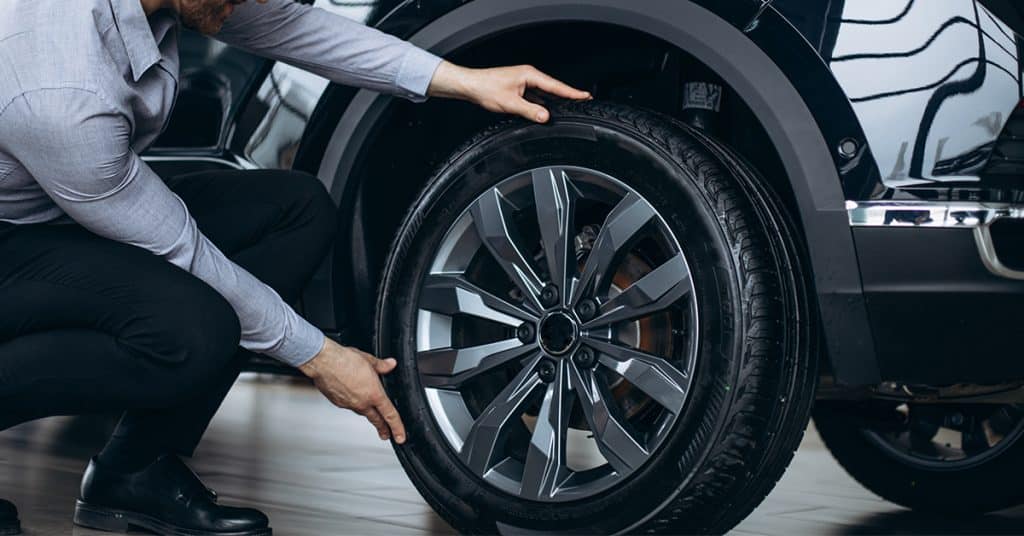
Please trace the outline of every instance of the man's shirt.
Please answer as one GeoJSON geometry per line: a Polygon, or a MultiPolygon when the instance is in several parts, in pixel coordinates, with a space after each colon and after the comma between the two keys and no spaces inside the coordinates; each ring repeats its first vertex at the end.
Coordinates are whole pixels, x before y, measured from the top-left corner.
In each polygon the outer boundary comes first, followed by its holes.
{"type": "MultiPolygon", "coordinates": [[[[139,0],[1,0],[0,5],[0,220],[20,224],[38,224],[70,218],[100,236],[141,247],[194,274],[224,296],[240,317],[242,346],[298,366],[313,357],[322,347],[323,334],[295,313],[272,289],[226,258],[198,229],[183,203],[138,156],[157,138],[166,123],[178,92],[178,17],[167,9],[146,17],[139,0]]],[[[237,6],[216,39],[265,57],[287,62],[337,82],[394,94],[413,100],[422,101],[440,59],[408,43],[328,12],[288,0],[271,0],[265,4],[250,2],[237,6]]]]}

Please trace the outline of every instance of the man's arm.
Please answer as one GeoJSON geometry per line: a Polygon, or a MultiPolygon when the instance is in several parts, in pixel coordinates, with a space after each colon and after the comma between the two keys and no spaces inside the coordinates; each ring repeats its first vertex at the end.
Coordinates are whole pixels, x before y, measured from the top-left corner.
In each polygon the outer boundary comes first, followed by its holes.
{"type": "Polygon", "coordinates": [[[214,38],[261,56],[287,63],[319,75],[337,83],[371,89],[417,101],[425,100],[432,77],[442,59],[407,42],[334,13],[290,0],[269,0],[265,3],[249,2],[236,6],[234,11],[214,38]]]}
{"type": "Polygon", "coordinates": [[[417,102],[425,100],[428,95],[470,101],[490,111],[518,115],[543,124],[549,119],[549,112],[542,106],[524,99],[527,89],[535,88],[562,98],[580,100],[589,99],[591,94],[571,87],[527,65],[482,69],[473,69],[457,66],[409,43],[336,14],[291,0],[268,0],[264,3],[250,2],[238,6],[215,38],[262,56],[288,63],[320,75],[337,83],[361,87],[398,95],[417,102]]]}
{"type": "Polygon", "coordinates": [[[295,366],[304,364],[320,351],[324,342],[323,334],[295,313],[272,289],[232,262],[202,234],[184,204],[130,147],[131,126],[126,118],[108,105],[95,93],[82,89],[42,89],[25,94],[11,104],[0,119],[0,138],[56,203],[74,220],[97,235],[146,249],[194,275],[211,286],[226,299],[238,314],[242,328],[241,346],[265,354],[295,366]]]}
{"type": "Polygon", "coordinates": [[[382,440],[393,436],[400,444],[405,438],[404,428],[395,408],[386,396],[378,376],[392,371],[396,364],[394,359],[380,360],[352,348],[343,347],[325,337],[282,300],[275,291],[232,262],[200,232],[184,204],[130,147],[131,129],[128,119],[106,104],[98,94],[85,89],[59,88],[33,91],[18,98],[0,113],[0,141],[73,220],[100,236],[146,249],[198,277],[220,293],[239,315],[242,346],[296,366],[311,378],[331,402],[365,416],[377,429],[382,440]]]}

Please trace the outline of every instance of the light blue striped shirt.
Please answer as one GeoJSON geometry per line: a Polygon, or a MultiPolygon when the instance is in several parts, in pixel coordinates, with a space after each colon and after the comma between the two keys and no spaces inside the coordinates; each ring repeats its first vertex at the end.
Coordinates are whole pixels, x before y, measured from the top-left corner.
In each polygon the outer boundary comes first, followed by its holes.
{"type": "MultiPolygon", "coordinates": [[[[225,257],[199,230],[182,202],[138,156],[157,138],[166,123],[178,90],[178,21],[174,13],[164,9],[147,18],[139,0],[0,0],[0,220],[21,224],[51,222],[66,215],[98,235],[144,248],[197,276],[222,294],[237,312],[242,327],[241,346],[298,366],[320,351],[324,335],[293,311],[274,291],[225,257]]],[[[259,55],[289,63],[335,81],[422,101],[440,59],[406,42],[337,15],[288,0],[270,0],[265,4],[251,2],[238,6],[216,38],[259,55]]]]}

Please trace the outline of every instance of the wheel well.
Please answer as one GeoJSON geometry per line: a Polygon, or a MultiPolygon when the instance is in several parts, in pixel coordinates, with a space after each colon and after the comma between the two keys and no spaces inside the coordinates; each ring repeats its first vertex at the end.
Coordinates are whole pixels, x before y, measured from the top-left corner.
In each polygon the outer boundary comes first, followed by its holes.
{"type": "MultiPolygon", "coordinates": [[[[674,113],[673,95],[678,98],[678,81],[671,74],[690,75],[703,64],[725,81],[727,112],[718,136],[752,162],[775,188],[796,220],[810,262],[821,325],[836,380],[854,386],[881,382],[853,239],[844,202],[843,184],[863,166],[843,167],[830,147],[860,127],[846,98],[816,51],[776,11],[766,9],[755,27],[736,5],[705,0],[650,0],[641,4],[609,0],[473,0],[433,21],[410,37],[413,42],[469,65],[530,62],[580,86],[596,87],[598,96],[674,113]],[[659,61],[644,63],[653,49],[659,61]],[[635,68],[644,65],[658,65],[653,71],[635,68]],[[581,59],[591,57],[603,58],[598,64],[581,59]]],[[[401,212],[436,165],[461,138],[496,118],[464,104],[436,102],[415,109],[368,91],[334,92],[340,98],[320,100],[341,109],[336,116],[322,115],[332,133],[318,151],[316,141],[308,146],[319,163],[318,174],[353,221],[339,236],[351,246],[335,256],[335,309],[340,322],[366,337],[382,260],[401,212]],[[391,177],[403,174],[417,179],[398,182],[391,177]]]]}
{"type": "MultiPolygon", "coordinates": [[[[800,214],[782,162],[763,126],[738,94],[718,79],[713,71],[676,46],[642,32],[608,24],[577,22],[537,25],[508,32],[477,42],[446,57],[459,64],[481,67],[499,65],[531,64],[573,85],[592,91],[598,99],[630,104],[682,118],[683,84],[688,81],[715,81],[723,86],[722,108],[712,134],[748,159],[782,198],[796,221],[800,214]]],[[[391,242],[405,214],[430,176],[455,148],[478,131],[502,118],[466,103],[439,99],[417,104],[392,99],[370,137],[349,181],[353,185],[353,224],[342,237],[339,256],[351,261],[350,280],[337,282],[364,296],[360,299],[345,292],[342,324],[346,319],[372,318],[376,286],[391,242]]],[[[363,328],[353,332],[368,333],[363,328]]]]}
{"type": "MultiPolygon", "coordinates": [[[[494,37],[452,54],[449,58],[461,64],[480,67],[498,65],[531,64],[569,83],[592,91],[598,99],[640,106],[682,119],[682,83],[692,80],[717,79],[712,71],[685,52],[664,41],[635,30],[597,23],[556,23],[517,30],[494,37]]],[[[381,219],[374,226],[374,242],[392,235],[402,215],[395,212],[396,206],[408,207],[426,180],[451,151],[473,134],[502,118],[466,103],[435,99],[421,105],[395,100],[367,154],[362,178],[367,187],[361,200],[371,217],[381,219]]],[[[744,155],[791,204],[795,201],[779,156],[760,122],[738,95],[725,84],[719,123],[712,134],[744,155]]]]}

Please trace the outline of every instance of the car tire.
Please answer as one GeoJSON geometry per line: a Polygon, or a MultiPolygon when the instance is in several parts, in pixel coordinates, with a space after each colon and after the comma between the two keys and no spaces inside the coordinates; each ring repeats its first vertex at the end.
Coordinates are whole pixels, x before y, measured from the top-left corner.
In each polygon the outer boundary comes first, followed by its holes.
{"type": "MultiPolygon", "coordinates": [[[[1007,479],[1024,471],[1024,445],[1018,421],[1016,433],[1007,435],[1006,443],[981,456],[959,462],[921,462],[884,446],[870,436],[870,431],[879,429],[883,413],[897,403],[868,402],[823,401],[818,403],[813,412],[814,423],[825,445],[845,471],[867,489],[886,500],[914,510],[945,516],[955,515],[966,516],[978,515],[1024,504],[1024,489],[1007,479]]],[[[932,404],[933,411],[944,411],[940,405],[932,404]]],[[[1021,411],[1013,408],[1013,412],[1019,419],[1021,411]]]]}
{"type": "MultiPolygon", "coordinates": [[[[618,104],[590,102],[555,104],[549,124],[537,125],[515,120],[501,123],[473,137],[443,164],[409,211],[391,249],[380,289],[374,341],[377,355],[397,357],[400,366],[384,382],[407,424],[408,442],[395,447],[401,464],[426,501],[458,531],[468,533],[582,532],[723,533],[752,511],[775,485],[793,456],[808,421],[817,378],[816,337],[797,241],[780,202],[748,165],[726,147],[668,117],[618,104]],[[697,318],[693,359],[682,409],[668,415],[674,422],[641,464],[606,488],[585,497],[556,501],[522,497],[470,470],[450,439],[451,427],[443,428],[426,394],[421,360],[420,303],[426,277],[438,268],[436,259],[455,223],[504,179],[547,166],[575,166],[613,176],[656,211],[666,232],[677,237],[688,264],[697,318]]],[[[673,354],[663,358],[671,367],[681,368],[684,360],[673,354]]],[[[520,489],[526,489],[526,467],[520,489]]]]}

